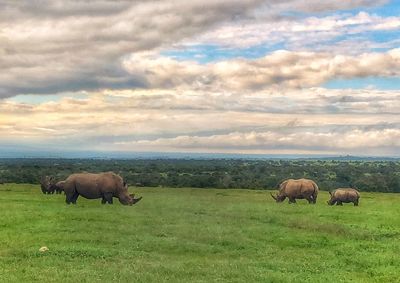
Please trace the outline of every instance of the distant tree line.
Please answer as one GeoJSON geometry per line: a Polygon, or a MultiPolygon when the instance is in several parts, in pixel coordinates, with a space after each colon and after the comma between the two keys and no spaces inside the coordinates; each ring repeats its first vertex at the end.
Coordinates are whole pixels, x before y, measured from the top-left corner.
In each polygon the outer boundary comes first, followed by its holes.
{"type": "Polygon", "coordinates": [[[256,189],[271,189],[276,188],[277,184],[286,178],[309,178],[315,180],[322,190],[329,190],[339,187],[355,186],[362,191],[391,192],[400,192],[400,161],[347,161],[325,160],[245,160],[227,159],[205,160],[162,159],[158,160],[108,160],[86,159],[0,159],[0,182],[13,183],[27,183],[38,184],[41,176],[46,175],[54,176],[60,181],[72,173],[81,172],[96,172],[113,171],[121,175],[130,185],[148,187],[172,187],[217,188],[226,189],[233,188],[256,189]]]}

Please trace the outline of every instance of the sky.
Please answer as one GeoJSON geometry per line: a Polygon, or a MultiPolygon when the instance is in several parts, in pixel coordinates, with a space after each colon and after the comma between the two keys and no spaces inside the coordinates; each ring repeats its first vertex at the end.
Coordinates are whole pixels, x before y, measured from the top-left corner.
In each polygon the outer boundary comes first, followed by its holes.
{"type": "Polygon", "coordinates": [[[191,1],[63,0],[0,0],[0,157],[6,153],[30,151],[45,152],[172,152],[295,155],[327,155],[400,156],[400,0],[370,0],[325,1],[309,0],[239,0],[191,1]]]}

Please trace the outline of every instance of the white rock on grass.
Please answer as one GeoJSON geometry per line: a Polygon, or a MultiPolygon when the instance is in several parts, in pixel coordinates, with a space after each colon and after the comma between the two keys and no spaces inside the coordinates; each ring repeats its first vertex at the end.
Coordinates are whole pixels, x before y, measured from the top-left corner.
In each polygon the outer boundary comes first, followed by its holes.
{"type": "Polygon", "coordinates": [[[49,248],[45,246],[42,247],[38,250],[41,252],[45,252],[49,250],[49,248]]]}

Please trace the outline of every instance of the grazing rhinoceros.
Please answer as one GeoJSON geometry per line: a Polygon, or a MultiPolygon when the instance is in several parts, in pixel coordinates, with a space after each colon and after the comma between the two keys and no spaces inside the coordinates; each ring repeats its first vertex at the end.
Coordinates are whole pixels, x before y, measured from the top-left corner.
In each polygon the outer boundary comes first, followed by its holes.
{"type": "Polygon", "coordinates": [[[53,194],[54,192],[53,186],[54,184],[54,178],[52,177],[47,176],[43,176],[40,181],[41,189],[42,193],[45,194],[53,194]]]}
{"type": "Polygon", "coordinates": [[[142,197],[135,199],[133,194],[128,194],[128,186],[119,175],[112,172],[107,172],[105,173],[100,173],[96,174],[90,173],[84,173],[72,174],[64,181],[63,188],[66,195],[66,203],[68,204],[72,203],[75,204],[79,194],[88,199],[93,199],[102,198],[102,204],[108,203],[113,204],[113,197],[117,197],[122,205],[133,205],[142,199],[142,197]]]}
{"type": "Polygon", "coordinates": [[[57,194],[61,194],[63,190],[63,182],[65,181],[60,181],[56,183],[54,177],[53,177],[46,176],[41,178],[41,189],[44,194],[54,194],[54,192],[57,194]]]}
{"type": "Polygon", "coordinates": [[[349,203],[353,202],[354,206],[358,206],[359,202],[360,195],[358,191],[356,189],[350,188],[339,188],[331,192],[328,193],[331,195],[331,199],[327,202],[330,205],[334,205],[336,202],[336,205],[344,205],[341,203],[349,203]]]}
{"type": "Polygon", "coordinates": [[[275,197],[271,192],[271,196],[278,202],[283,202],[287,198],[289,199],[289,203],[296,203],[296,199],[306,199],[311,204],[315,204],[317,199],[318,192],[319,190],[317,185],[314,181],[307,179],[289,179],[284,181],[278,186],[279,190],[275,197]]]}

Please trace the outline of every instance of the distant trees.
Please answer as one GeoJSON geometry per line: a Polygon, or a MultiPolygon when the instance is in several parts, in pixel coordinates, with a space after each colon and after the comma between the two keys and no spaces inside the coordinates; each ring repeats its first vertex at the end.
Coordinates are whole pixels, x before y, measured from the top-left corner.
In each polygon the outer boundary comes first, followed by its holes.
{"type": "Polygon", "coordinates": [[[273,189],[283,180],[289,178],[310,178],[316,181],[322,190],[328,190],[338,187],[356,186],[363,191],[400,192],[400,162],[388,161],[346,161],[324,160],[192,160],[122,160],[40,159],[1,159],[0,164],[0,182],[29,183],[38,183],[41,176],[50,174],[60,180],[64,179],[73,172],[96,172],[113,171],[123,176],[129,184],[147,187],[186,187],[227,189],[232,188],[259,189],[273,189]]]}

